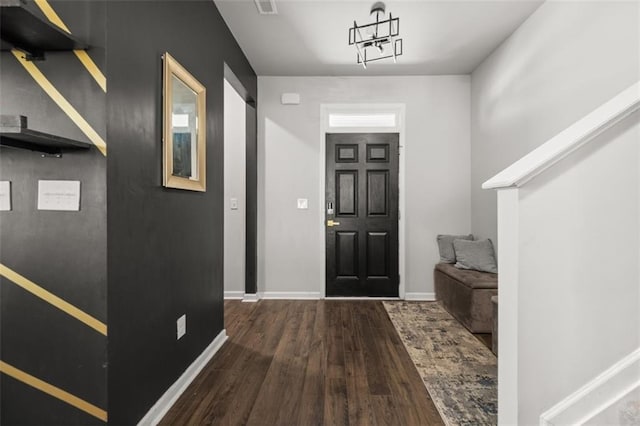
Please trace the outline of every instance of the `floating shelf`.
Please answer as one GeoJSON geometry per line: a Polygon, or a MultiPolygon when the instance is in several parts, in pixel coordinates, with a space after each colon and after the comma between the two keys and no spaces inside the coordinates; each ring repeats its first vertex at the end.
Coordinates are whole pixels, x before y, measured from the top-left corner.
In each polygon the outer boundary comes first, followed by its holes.
{"type": "Polygon", "coordinates": [[[3,42],[1,46],[2,50],[7,50],[11,48],[15,48],[25,52],[28,60],[44,60],[44,53],[48,51],[68,51],[76,49],[84,49],[88,47],[44,18],[42,18],[29,9],[22,0],[0,0],[0,36],[3,42]]]}
{"type": "Polygon", "coordinates": [[[27,117],[16,115],[2,115],[0,118],[0,145],[52,154],[60,154],[65,151],[84,149],[88,149],[94,145],[89,143],[70,139],[37,131],[33,130],[27,128],[27,117]]]}

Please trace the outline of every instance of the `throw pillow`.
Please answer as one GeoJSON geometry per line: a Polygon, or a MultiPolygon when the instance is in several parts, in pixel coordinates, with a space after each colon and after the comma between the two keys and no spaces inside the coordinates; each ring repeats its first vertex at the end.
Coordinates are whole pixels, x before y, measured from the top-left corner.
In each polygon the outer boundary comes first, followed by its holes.
{"type": "Polygon", "coordinates": [[[494,250],[491,240],[487,239],[474,241],[470,241],[463,239],[455,239],[453,243],[457,263],[454,266],[460,269],[470,269],[485,272],[498,273],[494,250]]]}
{"type": "Polygon", "coordinates": [[[473,235],[469,234],[470,235],[438,235],[437,240],[440,256],[440,262],[447,263],[456,263],[456,258],[453,243],[455,239],[469,240],[473,240],[473,235]]]}

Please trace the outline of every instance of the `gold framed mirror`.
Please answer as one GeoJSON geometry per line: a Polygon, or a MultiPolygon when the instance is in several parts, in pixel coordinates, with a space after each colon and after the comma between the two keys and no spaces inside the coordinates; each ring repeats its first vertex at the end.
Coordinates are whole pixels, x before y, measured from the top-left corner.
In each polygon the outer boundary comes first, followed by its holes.
{"type": "Polygon", "coordinates": [[[164,53],[163,58],[163,184],[166,187],[206,192],[206,88],[172,57],[169,53],[164,53]]]}

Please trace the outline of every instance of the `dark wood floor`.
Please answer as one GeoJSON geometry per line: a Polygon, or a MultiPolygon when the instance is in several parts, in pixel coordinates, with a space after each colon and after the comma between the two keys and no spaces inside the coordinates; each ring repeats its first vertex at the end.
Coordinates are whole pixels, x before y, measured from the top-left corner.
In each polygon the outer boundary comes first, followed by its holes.
{"type": "Polygon", "coordinates": [[[289,425],[443,425],[442,421],[380,301],[287,301],[263,300],[257,303],[225,302],[225,325],[229,339],[163,419],[162,425],[210,424],[289,425]]]}

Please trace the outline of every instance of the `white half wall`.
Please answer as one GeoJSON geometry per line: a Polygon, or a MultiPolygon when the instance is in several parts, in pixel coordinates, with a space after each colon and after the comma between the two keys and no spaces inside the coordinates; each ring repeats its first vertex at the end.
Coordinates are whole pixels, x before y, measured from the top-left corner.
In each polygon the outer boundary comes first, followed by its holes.
{"type": "Polygon", "coordinates": [[[401,212],[406,222],[406,276],[402,277],[407,293],[433,293],[433,267],[439,258],[436,240],[437,233],[466,233],[470,231],[470,124],[469,111],[470,95],[469,76],[413,76],[409,77],[258,77],[260,99],[258,110],[258,206],[259,212],[258,235],[258,291],[264,293],[319,292],[325,264],[323,260],[324,241],[317,230],[324,217],[323,206],[317,205],[320,198],[320,156],[326,154],[320,150],[321,133],[320,104],[404,104],[406,108],[405,163],[405,189],[406,211],[401,212]],[[281,105],[281,94],[293,92],[301,94],[301,105],[281,105]],[[297,198],[306,198],[309,202],[309,210],[296,209],[297,198]]]}
{"type": "Polygon", "coordinates": [[[608,407],[596,416],[585,423],[585,426],[618,425],[632,425],[640,423],[640,416],[637,408],[640,403],[640,387],[638,387],[608,407]]]}
{"type": "Polygon", "coordinates": [[[234,298],[241,298],[245,291],[245,265],[246,229],[246,103],[226,79],[224,85],[224,289],[225,297],[234,298]],[[235,199],[237,204],[232,207],[232,199],[235,199]]]}
{"type": "Polygon", "coordinates": [[[636,112],[519,189],[518,220],[519,224],[517,318],[517,370],[518,386],[518,424],[533,424],[538,422],[541,414],[554,406],[640,346],[640,277],[638,266],[640,251],[640,196],[640,112],[636,112]]]}
{"type": "Polygon", "coordinates": [[[496,191],[482,191],[481,184],[600,105],[640,79],[640,3],[635,1],[622,2],[608,1],[546,1],[495,51],[472,73],[471,119],[472,145],[471,176],[472,232],[478,236],[491,238],[496,243],[496,191]]]}

